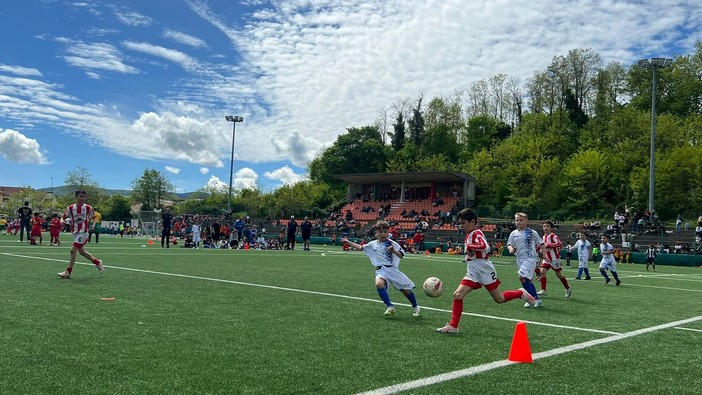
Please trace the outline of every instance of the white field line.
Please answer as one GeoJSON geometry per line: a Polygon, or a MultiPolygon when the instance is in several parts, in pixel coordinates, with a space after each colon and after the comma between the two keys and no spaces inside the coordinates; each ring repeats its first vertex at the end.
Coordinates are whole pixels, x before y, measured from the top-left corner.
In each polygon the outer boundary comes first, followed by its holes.
{"type": "MultiPolygon", "coordinates": [[[[517,363],[506,360],[501,360],[464,369],[424,378],[390,386],[385,387],[361,393],[360,395],[386,395],[414,389],[452,380],[475,375],[479,373],[485,372],[499,368],[512,365],[517,363]]],[[[562,347],[538,353],[532,355],[533,360],[535,360],[563,354],[625,339],[661,330],[675,327],[697,321],[702,320],[702,316],[699,316],[633,331],[562,347]]]]}
{"type": "Polygon", "coordinates": [[[697,332],[702,332],[702,329],[687,328],[683,327],[674,327],[674,329],[690,331],[697,332]]]}
{"type": "MultiPolygon", "coordinates": [[[[307,290],[251,283],[232,280],[221,279],[197,276],[148,270],[105,265],[105,267],[111,269],[168,276],[217,282],[255,287],[285,291],[332,297],[346,299],[378,303],[382,303],[382,301],[374,299],[307,290]]],[[[567,329],[593,333],[608,334],[619,334],[618,332],[554,324],[495,316],[473,313],[464,312],[463,315],[468,316],[513,322],[526,322],[530,324],[561,329],[567,329]]],[[[0,253],[3,255],[31,259],[67,263],[68,261],[60,259],[39,257],[7,253],[0,253]]],[[[441,312],[451,314],[450,310],[421,306],[422,310],[427,310],[441,312]]],[[[75,264],[90,266],[95,266],[91,263],[77,262],[75,264]]],[[[394,303],[396,305],[409,307],[411,305],[404,303],[394,303]]]]}

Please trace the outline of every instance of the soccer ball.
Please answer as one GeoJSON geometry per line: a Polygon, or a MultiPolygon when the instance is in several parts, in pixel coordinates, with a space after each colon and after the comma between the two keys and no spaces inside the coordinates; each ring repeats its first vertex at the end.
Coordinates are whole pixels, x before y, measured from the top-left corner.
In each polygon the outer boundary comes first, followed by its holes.
{"type": "Polygon", "coordinates": [[[443,292],[443,282],[439,278],[435,277],[430,277],[425,280],[423,285],[423,289],[426,295],[432,298],[436,298],[440,296],[443,292]]]}

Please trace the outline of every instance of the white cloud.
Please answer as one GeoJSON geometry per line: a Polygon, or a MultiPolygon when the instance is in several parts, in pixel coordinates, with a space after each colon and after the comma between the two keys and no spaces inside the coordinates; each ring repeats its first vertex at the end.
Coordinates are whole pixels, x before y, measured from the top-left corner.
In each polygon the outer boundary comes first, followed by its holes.
{"type": "Polygon", "coordinates": [[[284,184],[291,185],[301,181],[306,180],[305,176],[296,174],[289,166],[285,166],[271,172],[265,172],[263,177],[273,180],[279,181],[284,184]]]}
{"type": "Polygon", "coordinates": [[[181,169],[176,167],[170,166],[165,166],[165,170],[173,174],[179,174],[181,171],[181,169]]]}
{"type": "Polygon", "coordinates": [[[28,68],[20,66],[12,66],[8,65],[0,64],[0,72],[4,72],[11,73],[16,75],[25,76],[41,77],[42,73],[38,70],[34,68],[28,68]]]}
{"type": "Polygon", "coordinates": [[[221,180],[216,176],[212,175],[206,184],[203,188],[209,191],[218,192],[222,193],[228,191],[228,183],[226,183],[221,180]]]}
{"type": "Polygon", "coordinates": [[[129,41],[121,43],[128,49],[148,54],[154,56],[162,58],[175,63],[187,70],[192,71],[196,70],[198,67],[198,62],[190,56],[179,51],[146,43],[141,43],[129,41]]]}
{"type": "Polygon", "coordinates": [[[209,168],[205,167],[202,167],[199,169],[201,174],[205,175],[209,173],[209,168]]]}
{"type": "Polygon", "coordinates": [[[11,129],[0,130],[0,156],[11,162],[33,164],[48,164],[49,162],[42,152],[39,144],[37,140],[29,138],[21,133],[11,129]]]}
{"type": "Polygon", "coordinates": [[[188,45],[195,48],[206,48],[207,46],[206,42],[196,37],[189,35],[185,33],[169,29],[165,29],[163,33],[163,37],[167,38],[182,44],[188,45]]]}
{"type": "Polygon", "coordinates": [[[243,168],[234,173],[233,188],[238,190],[247,189],[256,189],[258,185],[257,183],[258,179],[258,175],[253,169],[249,168],[243,168]]]}
{"type": "Polygon", "coordinates": [[[128,26],[143,26],[145,27],[151,25],[153,20],[149,17],[143,15],[133,11],[115,11],[115,14],[120,22],[128,26]]]}
{"type": "Polygon", "coordinates": [[[120,52],[112,45],[105,43],[93,43],[71,42],[66,51],[67,55],[63,57],[66,62],[73,66],[94,71],[101,70],[126,74],[138,74],[139,70],[131,66],[124,63],[120,52]]]}

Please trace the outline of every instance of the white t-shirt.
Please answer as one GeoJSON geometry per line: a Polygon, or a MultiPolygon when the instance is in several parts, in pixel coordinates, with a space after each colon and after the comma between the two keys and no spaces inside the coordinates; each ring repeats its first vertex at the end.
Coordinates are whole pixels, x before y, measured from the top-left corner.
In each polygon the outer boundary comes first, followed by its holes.
{"type": "Polygon", "coordinates": [[[577,251],[578,255],[578,259],[581,260],[587,261],[589,258],[589,251],[591,250],[592,246],[589,240],[584,240],[580,239],[575,243],[574,247],[577,251]]]}
{"type": "Polygon", "coordinates": [[[399,267],[400,257],[391,252],[387,251],[387,248],[391,245],[393,246],[394,250],[399,251],[403,257],[405,253],[401,246],[396,242],[390,239],[388,239],[383,243],[376,239],[364,245],[363,246],[362,250],[370,259],[371,264],[376,267],[387,266],[399,267]]]}
{"type": "Polygon", "coordinates": [[[528,227],[523,230],[516,229],[511,232],[508,238],[508,246],[511,245],[516,249],[515,253],[518,262],[528,261],[532,261],[536,262],[538,260],[537,247],[544,243],[540,235],[528,227]]]}

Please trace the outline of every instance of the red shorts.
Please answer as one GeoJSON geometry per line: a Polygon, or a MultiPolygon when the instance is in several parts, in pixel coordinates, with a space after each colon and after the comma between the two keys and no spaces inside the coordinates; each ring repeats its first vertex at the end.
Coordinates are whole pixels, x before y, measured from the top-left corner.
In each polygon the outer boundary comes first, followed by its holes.
{"type": "MultiPolygon", "coordinates": [[[[460,284],[474,289],[478,289],[482,287],[483,285],[477,282],[466,279],[463,279],[460,284]]],[[[491,291],[499,287],[500,283],[501,284],[499,279],[496,279],[495,282],[488,284],[485,285],[485,289],[489,291],[491,291]]]]}

